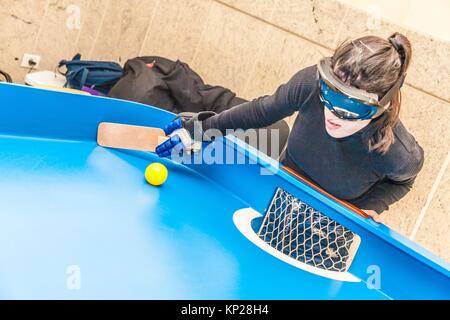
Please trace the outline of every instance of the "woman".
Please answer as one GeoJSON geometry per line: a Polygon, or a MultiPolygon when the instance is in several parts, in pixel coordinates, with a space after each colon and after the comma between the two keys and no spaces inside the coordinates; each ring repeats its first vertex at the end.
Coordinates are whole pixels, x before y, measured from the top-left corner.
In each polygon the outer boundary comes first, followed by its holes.
{"type": "MultiPolygon", "coordinates": [[[[166,127],[167,135],[180,128],[185,128],[192,136],[197,132],[215,128],[223,132],[227,129],[263,128],[299,111],[288,140],[288,144],[280,162],[305,176],[333,195],[349,202],[364,210],[377,222],[381,221],[379,214],[407,194],[422,167],[424,158],[423,150],[399,120],[401,101],[400,91],[411,59],[411,44],[403,34],[395,33],[386,40],[372,35],[339,45],[332,57],[322,59],[317,66],[308,67],[300,71],[287,83],[279,87],[273,95],[261,97],[216,115],[209,112],[201,113],[189,118],[177,118],[166,127]]],[[[172,147],[182,141],[178,135],[173,135],[171,139],[158,147],[157,152],[162,156],[167,156],[172,147]]]]}

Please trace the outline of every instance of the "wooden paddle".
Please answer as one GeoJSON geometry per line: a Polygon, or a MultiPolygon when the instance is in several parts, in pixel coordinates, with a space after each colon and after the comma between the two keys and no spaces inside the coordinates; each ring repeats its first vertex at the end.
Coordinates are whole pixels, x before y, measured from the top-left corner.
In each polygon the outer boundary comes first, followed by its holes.
{"type": "Polygon", "coordinates": [[[97,142],[100,146],[114,148],[137,150],[144,151],[155,152],[156,147],[168,139],[163,130],[159,128],[157,128],[113,123],[103,122],[98,125],[97,142]]]}

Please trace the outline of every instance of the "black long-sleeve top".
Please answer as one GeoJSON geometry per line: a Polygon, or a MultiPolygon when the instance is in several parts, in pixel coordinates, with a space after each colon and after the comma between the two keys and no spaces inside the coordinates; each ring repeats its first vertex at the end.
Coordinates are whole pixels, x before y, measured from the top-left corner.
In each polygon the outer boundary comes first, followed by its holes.
{"type": "Polygon", "coordinates": [[[318,93],[317,68],[313,66],[304,69],[295,74],[289,82],[280,86],[273,95],[261,97],[252,101],[244,103],[203,121],[203,129],[207,130],[211,128],[218,129],[224,133],[228,129],[245,129],[266,127],[298,111],[298,115],[290,133],[287,147],[279,162],[302,174],[333,195],[349,202],[362,209],[370,209],[380,213],[407,194],[411,189],[416,176],[423,166],[424,152],[415,139],[399,120],[394,129],[394,141],[387,153],[383,154],[375,151],[369,151],[367,143],[363,138],[364,131],[370,130],[373,120],[369,125],[352,135],[344,138],[333,138],[325,131],[324,106],[319,99],[318,93]]]}

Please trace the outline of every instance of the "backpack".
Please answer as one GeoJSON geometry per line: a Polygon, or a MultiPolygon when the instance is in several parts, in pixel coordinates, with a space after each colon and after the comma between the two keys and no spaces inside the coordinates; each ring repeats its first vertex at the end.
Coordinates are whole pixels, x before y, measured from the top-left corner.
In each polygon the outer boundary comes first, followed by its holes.
{"type": "Polygon", "coordinates": [[[117,63],[113,62],[93,61],[81,60],[81,54],[77,54],[70,60],[61,60],[58,65],[58,69],[64,66],[68,69],[66,73],[62,73],[66,78],[67,81],[65,87],[81,90],[85,86],[96,90],[106,95],[123,74],[123,68],[117,63]]]}
{"type": "Polygon", "coordinates": [[[234,106],[245,102],[245,100],[238,98],[235,93],[228,89],[220,86],[212,86],[204,83],[203,79],[187,64],[178,60],[174,61],[160,56],[147,56],[143,57],[138,57],[128,60],[124,66],[124,73],[122,77],[112,89],[109,93],[110,97],[138,102],[150,105],[176,113],[185,112],[191,112],[212,111],[219,113],[234,106]]]}

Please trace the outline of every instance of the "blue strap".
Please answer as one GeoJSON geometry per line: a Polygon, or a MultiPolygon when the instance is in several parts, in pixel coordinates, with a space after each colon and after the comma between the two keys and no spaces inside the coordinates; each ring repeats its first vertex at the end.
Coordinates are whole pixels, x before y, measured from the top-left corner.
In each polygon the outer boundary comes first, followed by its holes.
{"type": "Polygon", "coordinates": [[[165,129],[163,129],[166,135],[170,135],[173,132],[178,129],[181,129],[183,126],[182,118],[178,117],[176,119],[172,121],[163,128],[165,129]]]}
{"type": "Polygon", "coordinates": [[[81,89],[84,85],[85,85],[87,77],[89,73],[89,70],[86,68],[84,68],[82,72],[82,74],[79,85],[81,89]]]}
{"type": "Polygon", "coordinates": [[[163,143],[158,146],[157,147],[155,151],[161,157],[167,157],[171,155],[171,152],[174,147],[178,145],[182,142],[180,137],[177,135],[173,135],[175,136],[171,137],[163,143]]]}

